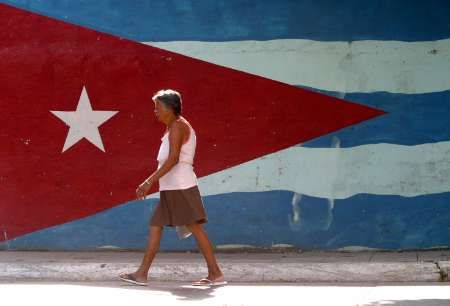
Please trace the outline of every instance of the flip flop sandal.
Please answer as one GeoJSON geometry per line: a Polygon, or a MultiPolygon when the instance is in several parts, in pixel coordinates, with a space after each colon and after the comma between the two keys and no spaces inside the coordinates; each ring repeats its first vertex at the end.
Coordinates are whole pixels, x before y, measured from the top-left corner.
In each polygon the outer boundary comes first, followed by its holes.
{"type": "Polygon", "coordinates": [[[203,278],[191,284],[194,286],[215,286],[227,284],[227,281],[224,280],[223,276],[213,281],[207,278],[203,278]]]}
{"type": "Polygon", "coordinates": [[[207,285],[205,286],[211,285],[212,281],[206,278],[203,278],[199,280],[192,283],[193,286],[203,286],[207,285]]]}
{"type": "Polygon", "coordinates": [[[217,286],[227,284],[227,281],[223,279],[225,278],[222,276],[218,278],[213,281],[212,280],[211,286],[217,286]]]}
{"type": "Polygon", "coordinates": [[[136,280],[132,274],[131,274],[125,273],[127,274],[120,274],[119,277],[120,279],[133,284],[145,286],[148,285],[148,282],[141,282],[136,280]]]}

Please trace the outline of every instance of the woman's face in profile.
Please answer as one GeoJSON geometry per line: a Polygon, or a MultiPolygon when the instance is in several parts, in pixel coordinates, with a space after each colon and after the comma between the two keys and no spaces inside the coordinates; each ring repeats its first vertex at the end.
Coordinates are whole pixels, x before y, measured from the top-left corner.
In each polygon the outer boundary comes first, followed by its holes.
{"type": "Polygon", "coordinates": [[[167,116],[167,112],[171,111],[165,107],[159,100],[156,100],[154,103],[155,109],[154,107],[154,112],[156,117],[158,121],[164,122],[164,118],[167,116]]]}

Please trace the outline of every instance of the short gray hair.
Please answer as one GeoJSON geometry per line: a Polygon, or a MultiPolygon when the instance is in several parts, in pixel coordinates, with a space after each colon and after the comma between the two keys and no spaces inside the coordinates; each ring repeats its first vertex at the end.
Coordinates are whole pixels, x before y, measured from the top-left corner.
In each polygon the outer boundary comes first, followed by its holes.
{"type": "Polygon", "coordinates": [[[159,100],[161,102],[166,106],[172,109],[174,112],[176,116],[180,115],[182,110],[182,102],[181,95],[178,91],[171,89],[161,89],[154,94],[152,98],[153,101],[159,100]]]}

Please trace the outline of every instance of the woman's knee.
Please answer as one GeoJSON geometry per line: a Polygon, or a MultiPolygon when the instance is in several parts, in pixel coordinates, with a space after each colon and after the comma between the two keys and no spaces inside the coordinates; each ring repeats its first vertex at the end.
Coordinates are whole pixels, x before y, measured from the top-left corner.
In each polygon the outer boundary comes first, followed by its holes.
{"type": "Polygon", "coordinates": [[[161,234],[163,230],[163,226],[159,226],[154,225],[150,226],[150,232],[156,234],[161,234]]]}

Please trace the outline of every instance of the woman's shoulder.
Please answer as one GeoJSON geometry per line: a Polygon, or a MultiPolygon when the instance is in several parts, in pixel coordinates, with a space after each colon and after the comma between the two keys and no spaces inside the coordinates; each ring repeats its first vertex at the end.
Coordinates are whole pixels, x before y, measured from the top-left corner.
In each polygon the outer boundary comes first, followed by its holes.
{"type": "Polygon", "coordinates": [[[172,131],[177,130],[176,134],[177,133],[180,133],[188,135],[192,134],[191,133],[192,130],[194,135],[195,134],[195,130],[192,127],[188,121],[183,118],[179,118],[171,125],[169,133],[165,133],[168,134],[172,132],[172,131]]]}
{"type": "Polygon", "coordinates": [[[191,129],[193,129],[192,126],[189,121],[185,118],[181,116],[180,117],[177,121],[176,121],[178,125],[184,128],[187,127],[191,129]]]}

